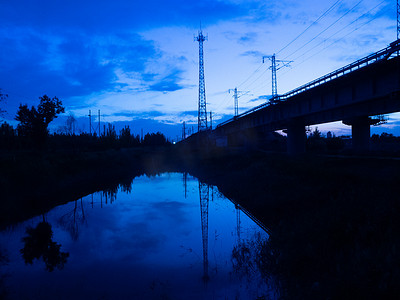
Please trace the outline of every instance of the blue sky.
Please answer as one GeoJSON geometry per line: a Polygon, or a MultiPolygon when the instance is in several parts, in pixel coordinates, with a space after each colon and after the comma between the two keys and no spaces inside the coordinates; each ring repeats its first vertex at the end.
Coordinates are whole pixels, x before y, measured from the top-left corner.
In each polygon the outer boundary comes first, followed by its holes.
{"type": "MultiPolygon", "coordinates": [[[[263,102],[271,93],[271,74],[266,63],[262,64],[262,56],[277,53],[277,59],[293,60],[291,67],[278,70],[278,93],[284,93],[366,55],[385,47],[396,38],[396,1],[364,0],[295,1],[291,0],[236,0],[162,1],[158,0],[136,1],[123,0],[105,1],[66,1],[0,0],[0,89],[10,97],[0,106],[8,112],[2,117],[11,123],[20,102],[36,106],[38,97],[45,94],[60,97],[66,108],[66,115],[73,114],[78,119],[78,129],[85,131],[89,129],[88,112],[90,108],[95,115],[100,108],[102,114],[101,122],[115,122],[119,127],[129,123],[134,132],[160,130],[172,139],[181,134],[181,125],[183,121],[197,128],[198,70],[198,43],[193,41],[201,23],[208,40],[204,43],[207,110],[212,111],[214,124],[233,115],[233,99],[227,90],[235,88],[248,93],[239,99],[240,113],[263,102]]],[[[373,132],[391,132],[397,134],[398,115],[393,113],[385,125],[373,128],[373,132]]],[[[337,135],[350,133],[350,127],[336,123],[318,126],[324,131],[333,130],[337,135]]],[[[53,125],[53,130],[64,123],[65,117],[60,117],[53,125]]]]}

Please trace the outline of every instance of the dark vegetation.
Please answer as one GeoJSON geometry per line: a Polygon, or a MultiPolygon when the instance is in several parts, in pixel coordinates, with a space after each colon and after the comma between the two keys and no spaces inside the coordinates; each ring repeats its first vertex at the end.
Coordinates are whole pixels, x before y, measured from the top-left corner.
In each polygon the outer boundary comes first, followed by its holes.
{"type": "Polygon", "coordinates": [[[55,97],[51,99],[45,95],[41,97],[38,106],[29,108],[25,105],[20,105],[16,118],[20,122],[16,129],[4,122],[0,126],[0,188],[2,192],[0,203],[0,228],[12,223],[41,213],[59,204],[113,185],[120,180],[148,172],[154,172],[155,165],[153,157],[166,149],[171,145],[162,133],[148,133],[142,139],[132,134],[129,127],[125,127],[118,134],[113,125],[109,124],[101,136],[84,133],[77,135],[72,132],[73,120],[69,118],[64,133],[49,133],[48,126],[51,121],[64,111],[61,101],[55,97]]]}

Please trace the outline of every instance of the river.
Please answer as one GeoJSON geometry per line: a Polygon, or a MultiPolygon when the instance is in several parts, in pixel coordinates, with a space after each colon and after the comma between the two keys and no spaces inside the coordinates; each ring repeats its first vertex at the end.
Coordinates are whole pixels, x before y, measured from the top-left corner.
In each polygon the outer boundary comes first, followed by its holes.
{"type": "Polygon", "coordinates": [[[188,174],[176,173],[165,173],[153,177],[141,176],[112,190],[101,191],[54,208],[49,212],[8,228],[0,233],[0,298],[11,299],[272,299],[277,298],[276,290],[270,279],[259,271],[257,264],[257,248],[268,240],[268,233],[240,208],[220,193],[217,188],[201,182],[188,174]]]}

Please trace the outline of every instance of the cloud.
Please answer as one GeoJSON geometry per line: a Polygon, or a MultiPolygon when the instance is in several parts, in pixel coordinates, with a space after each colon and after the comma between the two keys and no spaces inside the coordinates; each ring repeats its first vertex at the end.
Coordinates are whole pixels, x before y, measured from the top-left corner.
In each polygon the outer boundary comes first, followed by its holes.
{"type": "Polygon", "coordinates": [[[271,95],[263,95],[259,96],[259,97],[248,100],[248,103],[255,102],[263,101],[264,102],[271,98],[271,95]]]}
{"type": "Polygon", "coordinates": [[[36,96],[46,93],[64,98],[68,97],[89,95],[93,93],[121,88],[121,84],[117,82],[116,70],[120,69],[124,72],[134,72],[138,74],[143,74],[142,79],[148,81],[154,78],[155,74],[151,73],[147,74],[145,70],[149,59],[157,58],[161,55],[151,41],[144,40],[137,34],[106,36],[88,36],[78,33],[52,36],[38,33],[32,30],[25,32],[21,29],[0,32],[0,44],[2,44],[0,64],[5,67],[0,68],[0,80],[5,88],[14,86],[17,82],[23,92],[27,91],[36,96]]]}
{"type": "Polygon", "coordinates": [[[258,34],[254,32],[250,32],[240,37],[238,41],[242,44],[248,44],[253,42],[257,40],[258,34]]]}
{"type": "Polygon", "coordinates": [[[192,110],[194,111],[185,111],[180,113],[180,116],[192,116],[197,117],[198,115],[198,111],[196,110],[192,110]]]}
{"type": "Polygon", "coordinates": [[[237,3],[230,1],[203,0],[197,1],[172,0],[168,1],[151,0],[145,1],[116,0],[112,1],[78,0],[60,1],[42,0],[38,2],[25,0],[21,2],[6,1],[2,3],[0,14],[3,24],[26,26],[53,31],[65,27],[93,33],[100,32],[114,32],[123,28],[135,29],[171,25],[191,24],[197,27],[201,19],[213,23],[222,19],[229,19],[246,15],[250,10],[254,10],[261,5],[256,1],[251,1],[247,3],[237,3]]]}
{"type": "Polygon", "coordinates": [[[145,119],[146,118],[152,118],[156,117],[165,116],[166,114],[162,112],[153,110],[153,111],[129,111],[120,111],[112,114],[112,116],[123,117],[125,117],[133,119],[137,118],[141,118],[145,119]]]}
{"type": "Polygon", "coordinates": [[[181,76],[182,72],[183,71],[176,69],[172,71],[172,72],[165,76],[157,82],[149,86],[149,90],[151,91],[166,92],[171,92],[183,89],[185,86],[178,83],[182,80],[181,76]]]}
{"type": "Polygon", "coordinates": [[[257,58],[259,61],[261,57],[263,57],[264,54],[262,52],[254,50],[250,50],[248,51],[247,51],[241,54],[241,56],[248,56],[257,58]]]}

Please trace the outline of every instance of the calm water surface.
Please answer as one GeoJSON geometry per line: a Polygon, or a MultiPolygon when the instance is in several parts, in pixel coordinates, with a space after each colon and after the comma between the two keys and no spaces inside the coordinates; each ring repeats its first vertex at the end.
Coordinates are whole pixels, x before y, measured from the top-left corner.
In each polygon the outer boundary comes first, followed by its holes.
{"type": "Polygon", "coordinates": [[[113,191],[102,191],[55,208],[44,215],[33,218],[0,233],[0,253],[8,260],[0,263],[0,289],[7,299],[241,299],[274,298],[273,288],[266,284],[267,280],[261,275],[255,263],[255,247],[268,238],[268,234],[242,211],[220,193],[217,188],[200,183],[197,179],[180,173],[168,173],[153,177],[139,177],[113,191]]]}

